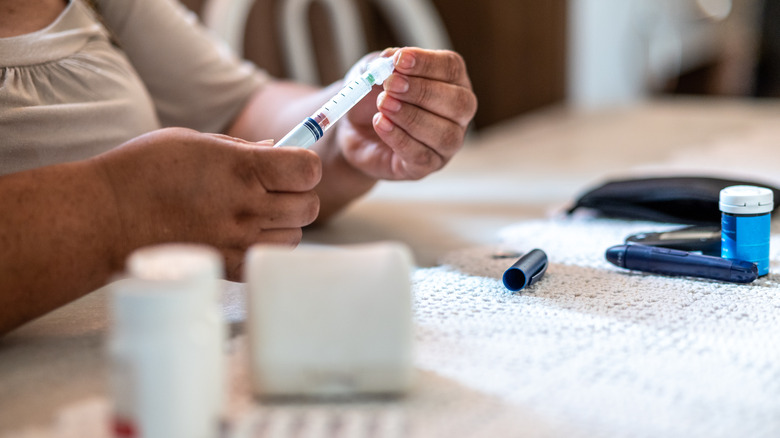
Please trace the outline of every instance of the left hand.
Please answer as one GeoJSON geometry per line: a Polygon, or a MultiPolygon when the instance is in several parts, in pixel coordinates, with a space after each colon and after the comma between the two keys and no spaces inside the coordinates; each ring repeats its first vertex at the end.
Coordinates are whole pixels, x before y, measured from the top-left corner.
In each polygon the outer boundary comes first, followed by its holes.
{"type": "MultiPolygon", "coordinates": [[[[346,161],[370,178],[396,180],[414,180],[419,179],[443,167],[462,146],[468,125],[476,112],[477,102],[462,57],[451,51],[414,48],[386,49],[380,56],[394,56],[396,71],[383,83],[383,90],[378,87],[354,107],[341,122],[337,134],[337,142],[346,161]]],[[[368,60],[364,58],[352,71],[362,66],[368,60]]]]}

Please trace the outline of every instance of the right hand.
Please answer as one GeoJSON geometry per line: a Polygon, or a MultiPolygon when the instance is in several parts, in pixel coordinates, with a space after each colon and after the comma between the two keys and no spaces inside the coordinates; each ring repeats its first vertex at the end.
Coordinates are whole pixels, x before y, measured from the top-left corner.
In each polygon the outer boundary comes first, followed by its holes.
{"type": "Polygon", "coordinates": [[[314,152],[299,148],[273,148],[263,143],[252,143],[219,134],[205,134],[182,128],[170,128],[151,132],[131,140],[116,149],[96,157],[93,161],[105,176],[115,196],[115,205],[108,206],[117,210],[119,233],[114,246],[119,252],[113,256],[123,260],[134,250],[143,246],[169,242],[192,242],[210,245],[221,251],[225,258],[226,275],[229,280],[240,280],[245,251],[256,242],[294,246],[300,242],[303,227],[314,221],[319,211],[319,200],[314,190],[321,177],[321,162],[314,152]]]}

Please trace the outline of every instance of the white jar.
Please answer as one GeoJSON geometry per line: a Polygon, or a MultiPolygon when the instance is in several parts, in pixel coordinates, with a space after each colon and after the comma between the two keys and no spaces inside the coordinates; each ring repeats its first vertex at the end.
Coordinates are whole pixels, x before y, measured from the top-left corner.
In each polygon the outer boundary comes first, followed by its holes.
{"type": "Polygon", "coordinates": [[[112,284],[114,322],[109,346],[112,360],[112,381],[115,409],[115,437],[171,438],[213,438],[218,437],[224,397],[224,373],[223,358],[226,333],[220,302],[219,279],[222,275],[222,260],[219,253],[210,248],[197,245],[169,244],[140,249],[132,254],[127,263],[129,277],[112,284]]]}

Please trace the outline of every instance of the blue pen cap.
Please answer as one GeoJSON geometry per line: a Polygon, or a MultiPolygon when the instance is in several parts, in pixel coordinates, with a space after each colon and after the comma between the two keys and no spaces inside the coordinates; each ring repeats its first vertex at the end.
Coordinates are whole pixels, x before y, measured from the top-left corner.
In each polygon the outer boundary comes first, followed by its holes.
{"type": "Polygon", "coordinates": [[[545,274],[548,264],[547,255],[540,249],[534,249],[521,257],[508,269],[504,272],[503,279],[503,283],[508,290],[512,291],[518,291],[538,281],[545,274]]]}

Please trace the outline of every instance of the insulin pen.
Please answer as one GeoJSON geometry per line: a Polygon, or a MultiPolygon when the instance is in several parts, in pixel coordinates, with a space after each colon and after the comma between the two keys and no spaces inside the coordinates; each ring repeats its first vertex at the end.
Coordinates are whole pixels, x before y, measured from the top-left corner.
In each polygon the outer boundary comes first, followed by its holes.
{"type": "Polygon", "coordinates": [[[730,260],[719,257],[695,254],[679,250],[634,244],[611,246],[606,252],[606,259],[613,264],[622,268],[666,275],[698,277],[736,283],[750,283],[758,277],[757,267],[755,263],[738,260],[730,260]]]}
{"type": "Polygon", "coordinates": [[[344,115],[356,104],[371,91],[373,85],[381,85],[390,75],[394,69],[394,59],[385,57],[375,59],[369,63],[365,71],[359,78],[352,80],[326,103],[309,117],[305,119],[273,146],[275,147],[288,146],[309,147],[323,136],[325,131],[344,115]]]}

